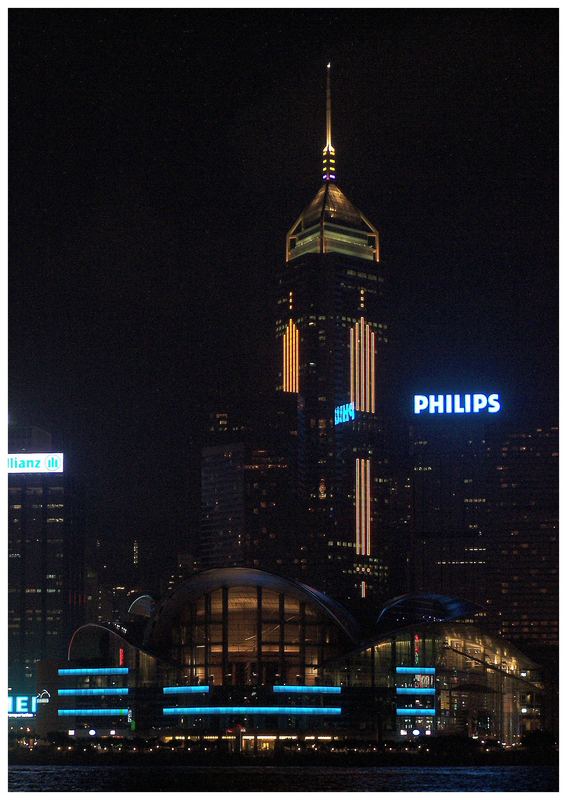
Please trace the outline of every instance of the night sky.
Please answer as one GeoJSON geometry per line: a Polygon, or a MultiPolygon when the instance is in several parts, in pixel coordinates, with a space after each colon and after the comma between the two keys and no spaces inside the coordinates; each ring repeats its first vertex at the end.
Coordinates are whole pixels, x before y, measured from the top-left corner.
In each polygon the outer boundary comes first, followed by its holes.
{"type": "Polygon", "coordinates": [[[395,394],[404,408],[415,391],[501,391],[511,420],[523,425],[554,421],[557,413],[557,10],[10,10],[10,179],[9,419],[50,429],[89,490],[88,532],[116,545],[140,537],[145,554],[173,554],[187,545],[199,495],[188,465],[195,460],[203,412],[226,407],[254,417],[269,403],[274,383],[274,289],[287,229],[320,186],[320,155],[324,140],[324,79],[327,60],[333,61],[334,144],[337,151],[338,184],[379,228],[388,284],[395,394]]]}

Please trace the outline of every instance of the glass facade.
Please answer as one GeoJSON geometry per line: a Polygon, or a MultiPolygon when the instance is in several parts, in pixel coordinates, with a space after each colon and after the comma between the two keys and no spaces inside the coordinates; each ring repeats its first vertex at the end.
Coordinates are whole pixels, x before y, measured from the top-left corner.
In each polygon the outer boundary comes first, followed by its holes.
{"type": "Polygon", "coordinates": [[[173,627],[171,660],[183,665],[183,676],[188,675],[191,682],[227,686],[283,683],[313,685],[318,682],[322,663],[341,651],[341,635],[337,625],[323,610],[288,592],[277,591],[257,586],[218,587],[183,607],[173,627]]]}
{"type": "Polygon", "coordinates": [[[436,623],[429,625],[417,625],[393,632],[370,646],[338,659],[325,669],[325,679],[348,687],[386,688],[390,690],[396,719],[391,722],[392,732],[400,736],[443,734],[467,735],[476,738],[490,737],[506,743],[518,742],[522,734],[539,727],[538,714],[543,689],[534,663],[506,641],[485,634],[474,625],[462,623],[436,623]]]}

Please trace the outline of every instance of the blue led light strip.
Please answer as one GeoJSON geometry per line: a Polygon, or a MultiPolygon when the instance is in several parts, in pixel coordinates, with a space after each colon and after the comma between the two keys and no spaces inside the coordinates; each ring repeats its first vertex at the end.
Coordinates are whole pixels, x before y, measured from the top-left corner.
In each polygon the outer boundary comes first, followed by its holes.
{"type": "Polygon", "coordinates": [[[396,666],[396,674],[413,674],[417,675],[430,674],[435,674],[436,670],[436,667],[408,667],[396,666]]]}
{"type": "Polygon", "coordinates": [[[65,675],[123,675],[128,674],[129,669],[126,667],[104,667],[100,668],[70,668],[58,669],[58,675],[62,676],[65,675]]]}
{"type": "Polygon", "coordinates": [[[256,707],[238,706],[229,706],[219,707],[210,706],[206,707],[193,707],[163,708],[163,715],[225,715],[229,714],[248,715],[264,714],[315,715],[336,715],[341,714],[342,709],[338,707],[305,707],[283,706],[260,706],[256,707]]]}
{"type": "Polygon", "coordinates": [[[436,715],[436,710],[432,708],[421,709],[417,708],[396,708],[396,716],[432,716],[436,715]]]}
{"type": "Polygon", "coordinates": [[[63,696],[94,696],[117,695],[126,695],[130,692],[128,688],[124,687],[125,688],[96,688],[88,689],[58,689],[58,695],[63,696]]]}
{"type": "Polygon", "coordinates": [[[118,708],[82,709],[62,709],[58,710],[58,716],[128,716],[128,709],[118,708]]]}
{"type": "Polygon", "coordinates": [[[340,694],[342,690],[342,687],[326,686],[287,685],[273,685],[273,691],[277,693],[315,693],[336,694],[340,694]]]}
{"type": "Polygon", "coordinates": [[[432,695],[436,692],[435,688],[429,688],[397,687],[396,690],[396,694],[403,695],[432,695]]]}
{"type": "Polygon", "coordinates": [[[209,686],[204,686],[197,685],[195,686],[183,686],[163,687],[163,694],[174,694],[197,693],[207,693],[211,690],[209,686]]]}

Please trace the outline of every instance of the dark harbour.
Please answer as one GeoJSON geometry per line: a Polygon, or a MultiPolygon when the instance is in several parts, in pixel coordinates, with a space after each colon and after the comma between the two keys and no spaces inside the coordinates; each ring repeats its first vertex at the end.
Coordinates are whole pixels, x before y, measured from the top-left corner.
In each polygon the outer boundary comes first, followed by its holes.
{"type": "Polygon", "coordinates": [[[447,791],[558,792],[558,767],[546,765],[514,766],[377,767],[239,766],[140,766],[26,766],[9,766],[8,777],[8,790],[13,792],[22,791],[178,791],[193,792],[216,791],[233,792],[278,791],[300,792],[319,791],[385,791],[416,792],[447,791]]]}

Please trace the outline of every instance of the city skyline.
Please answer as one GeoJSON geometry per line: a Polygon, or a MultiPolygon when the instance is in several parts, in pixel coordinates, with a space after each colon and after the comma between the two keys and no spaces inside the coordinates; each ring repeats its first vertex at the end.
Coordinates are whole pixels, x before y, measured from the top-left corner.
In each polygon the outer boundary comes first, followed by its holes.
{"type": "MultiPolygon", "coordinates": [[[[168,765],[241,764],[374,766],[373,788],[388,766],[470,765],[470,779],[491,785],[481,766],[530,766],[527,785],[553,785],[558,746],[559,530],[557,146],[557,15],[555,10],[295,10],[16,10],[10,12],[10,236],[8,482],[8,676],[11,782],[42,753],[51,765],[164,765],[147,781],[165,791],[168,765]]],[[[118,772],[107,784],[125,790],[118,772]]]]}
{"type": "Polygon", "coordinates": [[[346,12],[280,11],[259,23],[249,12],[106,12],[11,12],[11,111],[10,417],[18,424],[36,424],[62,436],[70,465],[89,479],[92,499],[90,525],[104,537],[137,536],[146,548],[164,519],[180,543],[193,518],[175,503],[174,480],[188,481],[189,502],[197,512],[198,490],[186,476],[187,459],[199,446],[200,415],[229,404],[252,419],[270,399],[275,367],[271,329],[276,268],[281,259],[285,231],[319,184],[324,115],[322,101],[324,65],[333,58],[335,144],[340,154],[341,185],[380,228],[393,309],[391,348],[404,369],[393,375],[401,408],[420,391],[500,391],[507,399],[509,420],[556,421],[555,127],[554,12],[513,11],[475,12],[410,11],[349,12],[350,36],[344,37],[340,22],[346,12]]]}

